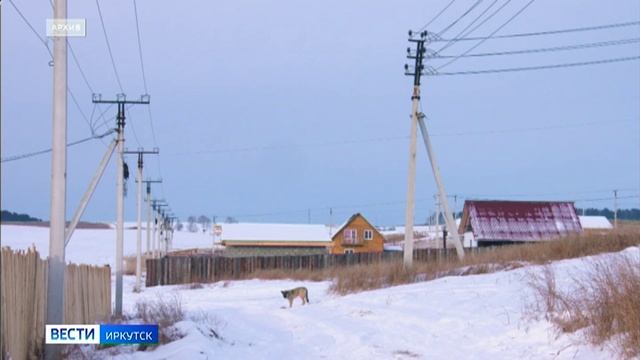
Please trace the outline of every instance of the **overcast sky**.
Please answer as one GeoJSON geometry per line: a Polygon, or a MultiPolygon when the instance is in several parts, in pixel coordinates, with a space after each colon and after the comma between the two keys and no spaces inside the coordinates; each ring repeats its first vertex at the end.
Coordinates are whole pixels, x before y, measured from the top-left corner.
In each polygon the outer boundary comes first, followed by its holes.
{"type": "MultiPolygon", "coordinates": [[[[154,196],[167,199],[174,212],[183,219],[190,215],[234,216],[242,221],[307,222],[309,210],[312,222],[329,222],[329,207],[334,207],[333,222],[341,222],[353,212],[360,212],[379,225],[403,223],[406,192],[411,79],[403,75],[408,29],[420,29],[451,1],[196,1],[164,2],[137,0],[143,51],[155,140],[146,106],[136,105],[127,112],[126,148],[159,146],[161,155],[145,157],[145,177],[162,177],[164,184],[153,188],[154,196]]],[[[612,207],[613,189],[620,189],[620,207],[640,207],[640,61],[515,73],[429,77],[423,79],[422,104],[448,194],[457,194],[457,210],[465,198],[577,200],[576,206],[612,207]]],[[[2,158],[48,148],[51,144],[52,74],[47,51],[7,0],[2,2],[2,67],[1,148],[2,158]]],[[[636,0],[536,0],[497,34],[553,30],[640,20],[640,3],[636,0]]],[[[1,164],[2,208],[49,219],[50,154],[1,164]]],[[[86,18],[88,36],[70,41],[92,89],[109,99],[119,92],[95,2],[69,0],[69,18],[86,18]]],[[[132,1],[114,0],[100,2],[116,66],[128,99],[144,93],[132,1]]],[[[580,62],[640,55],[640,42],[627,45],[521,55],[463,58],[440,70],[451,72],[580,62]]],[[[640,26],[604,30],[487,41],[470,53],[552,47],[640,37],[640,26]]],[[[109,137],[68,148],[67,214],[71,217],[105,150],[109,137]]],[[[90,91],[70,57],[69,86],[98,134],[114,126],[115,108],[93,108],[90,91]]],[[[112,221],[115,217],[115,167],[113,159],[86,212],[85,220],[112,221]]],[[[419,141],[416,222],[422,222],[433,209],[435,186],[423,144],[419,141]]],[[[43,38],[46,18],[52,17],[48,1],[12,0],[43,38]]],[[[471,35],[489,35],[529,1],[513,0],[471,35]]],[[[68,140],[72,141],[89,137],[92,129],[69,98],[68,140]]],[[[437,33],[444,29],[468,9],[475,1],[457,0],[426,29],[437,33]]],[[[454,37],[490,5],[485,17],[508,0],[485,0],[442,36],[454,37]]],[[[135,219],[135,182],[129,179],[125,219],[135,219]]],[[[457,42],[441,54],[458,55],[478,42],[457,42]]],[[[133,175],[137,159],[126,157],[133,175]]],[[[445,43],[433,43],[427,47],[437,50],[445,43]]],[[[443,64],[445,60],[430,60],[427,65],[443,64]]]]}

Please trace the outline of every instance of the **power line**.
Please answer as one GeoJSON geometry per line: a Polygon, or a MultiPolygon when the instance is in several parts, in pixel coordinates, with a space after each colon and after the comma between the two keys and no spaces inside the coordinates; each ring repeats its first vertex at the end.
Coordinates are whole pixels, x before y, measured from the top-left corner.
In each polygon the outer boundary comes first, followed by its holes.
{"type": "Polygon", "coordinates": [[[420,30],[416,32],[419,33],[426,29],[426,28],[443,14],[456,0],[452,0],[439,12],[428,22],[423,26],[420,29],[420,30]]]}
{"type": "MultiPolygon", "coordinates": [[[[146,75],[143,57],[142,47],[142,43],[137,6],[136,0],[134,0],[133,3],[134,12],[136,23],[136,27],[138,47],[142,75],[145,92],[147,94],[149,93],[146,79],[146,75]]],[[[147,107],[147,112],[152,135],[153,142],[155,147],[159,146],[158,145],[154,124],[150,103],[147,107]]],[[[161,167],[160,156],[157,156],[157,162],[156,162],[158,174],[159,174],[160,178],[164,178],[162,174],[161,167]]],[[[160,182],[160,187],[162,196],[165,197],[164,186],[164,182],[160,182]]]]}
{"type": "MultiPolygon", "coordinates": [[[[373,142],[402,141],[408,140],[409,136],[394,136],[392,137],[379,137],[355,140],[332,141],[326,142],[310,143],[302,145],[276,145],[234,148],[224,149],[189,151],[185,152],[169,153],[166,155],[173,156],[177,156],[199,154],[216,154],[246,152],[289,149],[294,148],[306,148],[357,144],[373,142]]],[[[615,120],[597,121],[559,125],[519,128],[483,130],[475,131],[453,132],[435,133],[430,135],[434,137],[446,137],[499,134],[532,132],[582,127],[602,125],[610,125],[613,123],[629,123],[636,120],[631,119],[615,120]]]]}
{"type": "Polygon", "coordinates": [[[465,17],[479,5],[483,0],[477,0],[476,2],[459,17],[438,33],[437,35],[440,36],[449,30],[465,17]]]}
{"type": "Polygon", "coordinates": [[[145,92],[148,95],[148,91],[146,79],[144,63],[142,53],[141,39],[139,23],[137,8],[136,0],[133,0],[133,4],[134,12],[136,23],[137,39],[138,45],[139,55],[141,66],[143,81],[145,92]]]}
{"type": "MultiPolygon", "coordinates": [[[[52,151],[52,148],[42,150],[28,153],[17,155],[5,157],[0,160],[2,163],[14,161],[32,157],[48,153],[52,151]]],[[[105,137],[115,132],[116,131],[112,129],[100,135],[93,135],[89,137],[83,139],[68,143],[66,148],[76,145],[95,139],[100,139],[105,137]]]]}
{"type": "Polygon", "coordinates": [[[104,20],[99,3],[99,0],[96,0],[96,4],[101,24],[107,47],[111,62],[117,82],[122,93],[124,93],[123,87],[117,69],[115,61],[113,55],[108,37],[104,20]]]}
{"type": "Polygon", "coordinates": [[[590,126],[601,125],[611,125],[611,123],[622,123],[627,122],[629,123],[635,120],[630,119],[626,120],[621,120],[615,121],[610,120],[604,121],[599,121],[580,123],[561,125],[557,125],[538,127],[518,128],[506,129],[490,130],[474,131],[433,134],[432,136],[442,137],[443,136],[454,136],[477,135],[499,134],[508,133],[514,133],[533,132],[540,131],[562,129],[590,126]]]}
{"type": "Polygon", "coordinates": [[[479,41],[478,43],[471,47],[461,54],[442,65],[437,68],[438,70],[449,65],[454,62],[458,60],[460,57],[465,55],[479,46],[489,39],[495,34],[507,25],[517,17],[529,7],[535,0],[530,0],[518,11],[505,22],[501,25],[495,30],[485,39],[479,41]]]}
{"type": "Polygon", "coordinates": [[[620,62],[632,61],[640,59],[640,56],[631,56],[633,57],[612,58],[593,61],[547,65],[523,67],[509,68],[478,70],[451,72],[439,72],[436,70],[430,73],[428,72],[425,76],[443,76],[466,75],[473,75],[495,73],[499,73],[523,71],[528,71],[550,69],[583,66],[596,65],[620,62]]]}
{"type": "Polygon", "coordinates": [[[188,152],[171,153],[167,155],[181,156],[179,155],[204,154],[234,153],[236,152],[247,152],[269,150],[274,150],[296,148],[319,147],[331,146],[347,144],[352,144],[387,141],[402,140],[408,139],[408,136],[398,136],[394,137],[381,137],[365,139],[336,141],[313,143],[309,143],[302,145],[278,145],[264,146],[248,147],[212,150],[203,150],[188,152]]]}
{"type": "MultiPolygon", "coordinates": [[[[19,15],[25,24],[30,28],[33,33],[40,41],[44,46],[51,57],[53,62],[53,55],[47,41],[38,33],[29,21],[15,4],[13,0],[9,0],[10,3],[19,15]]],[[[71,88],[67,85],[67,91],[71,98],[74,104],[82,117],[88,125],[93,136],[95,133],[94,129],[91,123],[82,109],[74,93],[71,88]]],[[[88,81],[76,56],[72,49],[68,39],[66,41],[68,46],[72,53],[75,62],[86,84],[91,91],[92,89],[88,81]]]]}
{"type": "Polygon", "coordinates": [[[9,0],[9,2],[13,7],[25,23],[31,30],[36,37],[40,40],[47,50],[52,59],[53,59],[53,54],[50,48],[49,49],[48,41],[43,38],[35,29],[32,25],[15,4],[13,0],[9,0]]]}
{"type": "Polygon", "coordinates": [[[437,53],[427,53],[425,57],[432,59],[443,59],[461,57],[480,57],[493,56],[512,55],[547,52],[561,51],[582,49],[631,44],[640,42],[640,38],[630,38],[626,39],[616,40],[578,44],[574,45],[568,45],[553,47],[509,51],[482,53],[467,54],[462,56],[450,55],[441,55],[437,53]]]}
{"type": "MultiPolygon", "coordinates": [[[[491,4],[482,11],[479,15],[457,34],[454,38],[460,37],[462,35],[472,26],[489,10],[496,4],[498,0],[494,0],[491,4]]],[[[440,52],[447,48],[451,46],[455,43],[455,40],[452,40],[436,51],[440,52]]]]}
{"type": "MultiPolygon", "coordinates": [[[[480,27],[492,18],[508,5],[511,1],[512,0],[508,0],[505,2],[497,9],[478,24],[474,27],[463,34],[462,37],[465,37],[474,32],[480,27]]],[[[452,39],[448,42],[449,46],[456,44],[459,37],[458,35],[456,38],[452,39]]],[[[442,49],[438,50],[441,51],[442,49]]]]}
{"type": "MultiPolygon", "coordinates": [[[[136,22],[136,26],[138,47],[139,56],[141,65],[141,69],[145,93],[148,94],[148,89],[147,85],[145,68],[144,64],[142,48],[142,43],[139,23],[139,19],[136,0],[133,1],[134,13],[136,22]]],[[[148,111],[148,116],[152,133],[152,137],[154,142],[154,146],[158,147],[157,146],[157,140],[153,120],[152,114],[150,109],[150,105],[147,107],[148,111]]]]}
{"type": "Polygon", "coordinates": [[[433,37],[429,40],[432,42],[446,42],[454,40],[457,41],[473,41],[493,39],[516,38],[520,37],[539,36],[557,34],[576,32],[589,31],[608,29],[640,25],[640,21],[632,21],[630,22],[618,23],[595,26],[575,28],[557,30],[521,33],[498,35],[492,35],[480,37],[466,37],[450,39],[446,39],[437,37],[433,37]]]}
{"type": "MultiPolygon", "coordinates": [[[[94,93],[93,89],[88,80],[86,76],[71,44],[68,38],[65,39],[65,40],[70,51],[73,59],[87,87],[90,91],[92,93],[94,93]]],[[[53,0],[48,1],[50,4],[52,9],[54,9],[54,5],[53,0]]]]}

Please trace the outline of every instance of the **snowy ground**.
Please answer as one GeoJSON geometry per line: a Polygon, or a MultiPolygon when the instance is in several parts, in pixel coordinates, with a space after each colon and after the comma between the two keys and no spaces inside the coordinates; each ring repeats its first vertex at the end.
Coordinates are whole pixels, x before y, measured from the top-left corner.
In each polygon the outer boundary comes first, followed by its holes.
{"type": "MultiPolygon", "coordinates": [[[[216,358],[229,359],[251,358],[262,359],[408,359],[413,358],[436,359],[607,359],[618,358],[609,348],[596,348],[584,343],[579,334],[570,335],[557,333],[548,321],[530,319],[532,294],[526,284],[527,271],[540,271],[542,267],[529,267],[493,274],[454,277],[343,296],[328,294],[329,282],[264,281],[254,280],[207,284],[202,289],[190,289],[184,285],[144,288],[141,293],[133,293],[134,277],[125,277],[124,310],[132,315],[137,301],[179,296],[187,313],[187,319],[177,324],[184,338],[145,352],[133,352],[133,347],[122,348],[121,359],[212,359],[216,358]],[[310,306],[301,306],[298,299],[290,310],[287,302],[280,294],[280,290],[291,288],[304,285],[309,288],[310,306]],[[212,336],[209,328],[215,329],[222,339],[212,336]]],[[[67,250],[67,261],[96,264],[113,263],[115,231],[95,230],[78,230],[67,250]]],[[[48,228],[1,226],[2,245],[25,249],[34,243],[43,256],[47,254],[48,228]]],[[[586,259],[574,259],[553,263],[559,289],[568,286],[572,276],[584,271],[586,259]]],[[[176,232],[176,247],[188,248],[209,246],[211,239],[209,234],[176,232]]],[[[125,254],[135,252],[135,230],[126,230],[125,235],[125,254]]],[[[640,258],[640,247],[624,250],[625,255],[640,258]]]]}
{"type": "MultiPolygon", "coordinates": [[[[330,295],[327,291],[329,282],[260,281],[256,280],[209,284],[200,289],[189,289],[185,286],[150,287],[139,294],[132,293],[133,278],[127,277],[124,310],[132,313],[137,300],[178,295],[189,317],[199,318],[203,313],[216,320],[208,322],[187,320],[179,323],[179,328],[187,334],[183,339],[159,347],[153,351],[120,355],[125,359],[152,359],[182,357],[190,359],[237,358],[279,359],[301,357],[307,359],[395,359],[414,358],[437,359],[609,359],[618,357],[607,348],[596,348],[584,343],[579,334],[558,334],[548,321],[531,319],[531,293],[526,284],[527,271],[541,271],[538,266],[491,274],[454,277],[343,296],[330,295]],[[311,304],[302,307],[298,299],[291,310],[279,291],[298,286],[308,286],[311,304]],[[206,326],[212,326],[222,337],[222,341],[210,336],[206,326]]],[[[572,276],[580,273],[585,266],[585,258],[553,263],[560,287],[568,285],[572,276]]],[[[640,259],[640,248],[629,248],[622,253],[640,259]]]]}
{"type": "MultiPolygon", "coordinates": [[[[115,228],[109,229],[76,229],[66,249],[66,261],[71,262],[98,265],[109,264],[113,269],[115,262],[115,245],[116,233],[115,228]]],[[[16,225],[0,225],[0,237],[2,246],[9,246],[14,249],[25,249],[34,245],[44,259],[48,255],[49,227],[39,227],[16,225]]],[[[185,230],[174,232],[173,249],[211,248],[213,240],[211,233],[199,231],[192,233],[185,230]]],[[[137,230],[127,228],[134,227],[136,223],[125,223],[124,238],[124,255],[134,255],[136,251],[137,230]]],[[[142,242],[142,250],[146,250],[146,231],[143,223],[142,242]]]]}

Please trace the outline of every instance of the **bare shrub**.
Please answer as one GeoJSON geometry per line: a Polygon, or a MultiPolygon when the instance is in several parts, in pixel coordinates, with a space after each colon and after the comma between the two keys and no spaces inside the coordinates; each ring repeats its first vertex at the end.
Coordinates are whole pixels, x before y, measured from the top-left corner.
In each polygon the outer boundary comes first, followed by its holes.
{"type": "Polygon", "coordinates": [[[623,256],[616,256],[609,260],[592,261],[588,265],[586,274],[572,279],[572,288],[564,293],[556,289],[555,275],[548,266],[541,275],[530,274],[528,283],[534,292],[536,309],[541,312],[563,332],[572,332],[584,328],[591,343],[598,345],[608,340],[612,340],[622,356],[631,358],[640,355],[640,259],[633,259],[623,256]]]}
{"type": "Polygon", "coordinates": [[[225,340],[220,334],[220,330],[223,326],[223,322],[219,319],[208,312],[201,310],[190,315],[189,319],[196,323],[198,329],[203,335],[220,340],[225,340]]]}
{"type": "Polygon", "coordinates": [[[175,293],[159,295],[155,300],[142,300],[137,302],[135,306],[135,317],[142,320],[143,323],[158,324],[159,328],[159,342],[163,344],[180,339],[183,335],[172,326],[176,323],[185,319],[185,315],[180,296],[175,293]]]}

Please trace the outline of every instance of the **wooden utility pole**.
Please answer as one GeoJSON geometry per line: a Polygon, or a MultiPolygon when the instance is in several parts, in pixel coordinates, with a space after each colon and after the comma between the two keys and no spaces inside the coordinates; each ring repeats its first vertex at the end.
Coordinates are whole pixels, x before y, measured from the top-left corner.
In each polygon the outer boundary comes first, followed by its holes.
{"type": "MultiPolygon", "coordinates": [[[[46,324],[60,324],[64,323],[65,251],[66,201],[66,177],[67,163],[66,158],[67,122],[67,41],[65,36],[53,37],[54,47],[53,74],[52,148],[51,169],[51,194],[49,248],[46,317],[46,324]]],[[[54,0],[54,19],[67,20],[67,0],[54,0]]],[[[45,358],[50,359],[60,358],[61,346],[48,345],[45,350],[45,358]]]]}
{"type": "Polygon", "coordinates": [[[122,316],[123,271],[123,250],[124,228],[124,162],[123,158],[124,148],[125,108],[127,104],[150,104],[149,95],[143,95],[140,100],[126,100],[126,94],[118,94],[115,100],[102,100],[101,95],[97,94],[93,94],[93,103],[117,104],[118,110],[116,119],[117,121],[117,159],[116,166],[117,170],[116,207],[116,256],[115,267],[116,275],[115,298],[115,309],[114,314],[117,318],[122,316]]]}
{"type": "Polygon", "coordinates": [[[142,201],[143,167],[143,160],[144,154],[158,154],[159,150],[156,148],[152,150],[139,149],[134,151],[126,150],[122,153],[127,154],[137,154],[138,158],[137,165],[137,176],[136,180],[137,184],[137,203],[136,201],[137,210],[136,255],[136,282],[134,287],[134,291],[140,291],[141,279],[142,248],[142,232],[141,228],[142,210],[142,201]]]}

